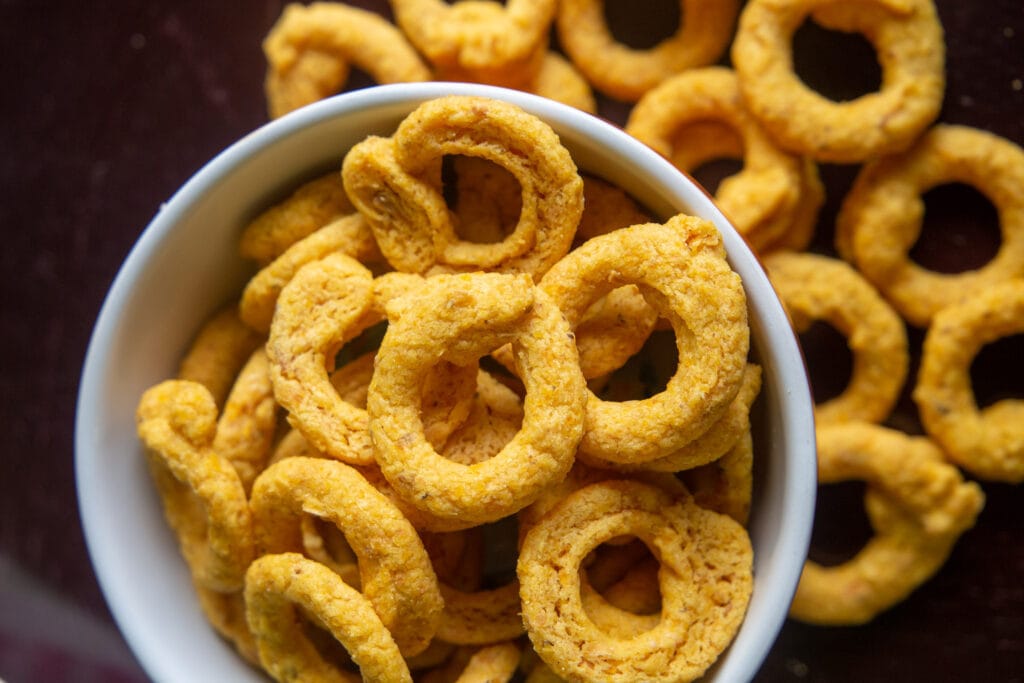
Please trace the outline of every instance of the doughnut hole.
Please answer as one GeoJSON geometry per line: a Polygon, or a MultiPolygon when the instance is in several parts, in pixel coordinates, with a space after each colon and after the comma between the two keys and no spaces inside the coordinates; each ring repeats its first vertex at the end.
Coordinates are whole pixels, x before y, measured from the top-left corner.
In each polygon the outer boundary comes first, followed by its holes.
{"type": "Polygon", "coordinates": [[[805,329],[799,333],[798,338],[805,357],[810,376],[812,394],[815,404],[819,405],[840,395],[850,382],[852,371],[853,357],[845,337],[836,328],[824,321],[815,320],[805,329]]]}
{"type": "Polygon", "coordinates": [[[979,408],[983,409],[1003,400],[1024,400],[1024,366],[1019,362],[1024,352],[1024,334],[1016,334],[1001,338],[983,346],[975,357],[970,368],[970,375],[976,402],[979,408]]]}
{"type": "Polygon", "coordinates": [[[840,565],[852,559],[874,535],[864,509],[865,481],[853,480],[827,484],[819,486],[808,559],[825,567],[840,565]]]}
{"type": "Polygon", "coordinates": [[[452,213],[457,237],[464,241],[482,244],[494,244],[503,241],[516,227],[522,208],[521,186],[514,176],[506,169],[490,160],[462,155],[446,155],[442,160],[441,172],[442,194],[449,209],[452,213]]]}
{"type": "Polygon", "coordinates": [[[655,576],[650,576],[651,568],[657,566],[657,559],[645,543],[635,537],[620,537],[598,546],[587,556],[582,564],[588,583],[612,605],[626,611],[641,615],[658,614],[661,609],[660,585],[655,576]]]}
{"type": "Polygon", "coordinates": [[[604,0],[604,14],[606,23],[613,37],[616,41],[633,49],[640,50],[652,48],[675,34],[685,20],[679,0],[604,0]]]}
{"type": "Polygon", "coordinates": [[[909,252],[909,257],[924,268],[941,273],[957,273],[980,268],[993,259],[999,249],[1001,242],[998,213],[989,199],[974,187],[963,183],[950,183],[933,187],[922,195],[925,211],[919,236],[909,252]]]}
{"type": "Polygon", "coordinates": [[[622,401],[646,399],[665,390],[678,365],[678,357],[674,331],[668,326],[667,321],[659,320],[658,324],[646,340],[638,353],[629,358],[623,366],[604,377],[593,380],[590,384],[591,389],[602,401],[622,401]]]}
{"type": "Polygon", "coordinates": [[[794,71],[806,86],[824,97],[836,102],[847,101],[880,90],[882,73],[873,44],[860,33],[850,33],[828,29],[808,18],[794,32],[792,44],[794,71]]]}

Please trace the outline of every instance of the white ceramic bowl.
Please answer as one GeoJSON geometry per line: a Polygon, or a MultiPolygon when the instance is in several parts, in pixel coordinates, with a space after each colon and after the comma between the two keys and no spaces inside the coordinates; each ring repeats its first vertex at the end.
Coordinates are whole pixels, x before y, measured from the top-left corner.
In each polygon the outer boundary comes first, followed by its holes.
{"type": "Polygon", "coordinates": [[[80,387],[76,428],[76,475],[81,514],[90,555],[107,602],[125,638],[148,673],[157,681],[253,681],[261,678],[208,628],[148,477],[134,425],[134,408],[145,388],[174,375],[178,361],[201,322],[219,306],[237,296],[251,267],[239,258],[236,246],[241,227],[270,201],[316,172],[339,166],[346,149],[369,134],[390,134],[399,121],[422,101],[446,94],[480,94],[511,101],[551,124],[582,168],[618,184],[663,218],[681,211],[714,220],[723,234],[731,264],[743,279],[749,303],[753,353],[764,368],[763,390],[754,419],[757,450],[755,495],[750,529],[755,550],[755,587],[743,627],[707,677],[717,681],[749,680],[756,673],[781,628],[804,560],[811,531],[816,484],[812,404],[801,354],[782,309],[760,265],[747,246],[699,187],[646,147],[607,122],[555,102],[514,91],[465,84],[423,83],[378,87],[356,91],[311,105],[270,123],[241,139],[206,165],[160,208],[121,268],[105,300],[89,346],[80,387]]]}

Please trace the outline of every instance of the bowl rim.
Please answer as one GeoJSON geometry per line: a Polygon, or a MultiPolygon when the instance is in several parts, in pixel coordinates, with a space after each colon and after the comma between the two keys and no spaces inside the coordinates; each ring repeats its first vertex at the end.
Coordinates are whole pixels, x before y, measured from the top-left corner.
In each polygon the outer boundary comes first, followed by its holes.
{"type": "MultiPolygon", "coordinates": [[[[745,287],[752,284],[773,294],[761,304],[770,307],[771,320],[786,320],[784,311],[758,259],[698,183],[613,123],[569,106],[528,93],[493,86],[435,81],[376,86],[347,92],[317,102],[259,126],[217,154],[190,177],[158,210],[130,249],[105,296],[87,345],[76,401],[74,470],[80,520],[93,570],[115,622],[145,671],[161,681],[170,672],[161,670],[149,644],[139,634],[140,619],[132,614],[131,597],[121,590],[106,567],[107,559],[121,553],[103,533],[101,509],[85,494],[100,475],[93,469],[92,443],[98,426],[96,403],[104,374],[110,371],[109,348],[133,282],[140,276],[174,227],[211,188],[242,166],[250,156],[309,126],[368,108],[415,104],[436,97],[453,94],[479,95],[508,101],[530,111],[555,127],[570,129],[587,138],[598,139],[616,155],[634,157],[674,195],[682,194],[720,227],[729,257],[746,250],[752,262],[742,275],[745,287]]],[[[770,330],[785,362],[780,389],[790,407],[781,429],[791,441],[783,485],[786,492],[776,524],[785,529],[771,553],[802,565],[809,546],[817,487],[813,408],[805,362],[795,334],[788,325],[770,330]]],[[[798,571],[775,585],[772,594],[760,597],[769,603],[755,629],[741,630],[746,658],[729,662],[729,679],[748,680],[756,674],[779,634],[800,576],[798,571]]]]}

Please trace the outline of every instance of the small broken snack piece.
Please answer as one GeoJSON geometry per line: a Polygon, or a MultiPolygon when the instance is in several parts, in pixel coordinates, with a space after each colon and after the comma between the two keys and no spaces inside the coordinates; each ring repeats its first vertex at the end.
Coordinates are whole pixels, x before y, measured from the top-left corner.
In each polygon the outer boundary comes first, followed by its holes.
{"type": "Polygon", "coordinates": [[[407,502],[439,518],[484,523],[507,517],[533,501],[545,487],[560,480],[571,467],[583,428],[584,384],[568,325],[556,305],[524,275],[480,273],[460,275],[440,275],[427,279],[419,291],[394,300],[388,310],[390,323],[377,354],[376,368],[366,403],[377,462],[391,485],[407,502]],[[518,373],[526,388],[521,429],[501,451],[485,461],[467,466],[444,458],[426,441],[418,398],[423,377],[440,359],[459,364],[471,362],[505,343],[511,343],[518,373]]]}
{"type": "Polygon", "coordinates": [[[674,497],[660,488],[633,481],[604,481],[575,491],[530,529],[523,542],[518,564],[524,623],[533,646],[544,662],[558,675],[573,681],[692,681],[702,675],[728,645],[742,621],[752,588],[752,552],[746,531],[732,519],[698,507],[688,496],[674,497]],[[604,632],[588,616],[581,600],[580,565],[588,553],[605,541],[623,535],[639,537],[662,565],[659,577],[662,606],[658,622],[641,638],[604,632]]]}
{"type": "Polygon", "coordinates": [[[301,519],[306,515],[313,515],[336,526],[345,536],[359,563],[361,592],[369,601],[404,655],[414,655],[424,650],[438,628],[443,604],[437,578],[419,535],[406,518],[355,469],[340,462],[319,458],[292,457],[280,461],[262,473],[254,485],[251,501],[255,537],[259,554],[297,552],[303,549],[301,519]]]}
{"type": "Polygon", "coordinates": [[[180,549],[195,582],[211,590],[229,592],[240,589],[245,571],[254,554],[251,514],[245,490],[232,464],[212,448],[217,426],[217,408],[209,392],[199,383],[180,380],[167,380],[148,389],[141,398],[136,413],[137,434],[145,445],[152,475],[163,504],[165,517],[177,536],[180,549]]]}
{"type": "Polygon", "coordinates": [[[867,423],[855,422],[824,426],[817,431],[819,480],[824,484],[860,478],[868,483],[867,510],[875,535],[853,559],[829,568],[809,560],[805,565],[789,615],[803,622],[826,625],[853,625],[865,623],[903,600],[942,567],[959,536],[973,525],[985,501],[981,489],[975,482],[965,482],[957,468],[946,462],[940,449],[926,437],[912,437],[891,429],[867,423]]]}
{"type": "Polygon", "coordinates": [[[263,48],[268,64],[265,86],[270,116],[275,118],[340,91],[348,77],[350,66],[356,66],[370,75],[380,84],[430,80],[431,73],[403,33],[379,14],[341,3],[316,2],[309,5],[294,3],[287,5],[264,40],[263,48]]]}
{"type": "Polygon", "coordinates": [[[670,76],[692,68],[712,64],[724,53],[732,36],[739,8],[738,0],[679,0],[682,19],[674,34],[648,49],[634,49],[616,40],[606,21],[604,2],[600,0],[563,0],[559,3],[556,24],[561,45],[575,65],[598,90],[622,101],[633,102],[670,76]]]}
{"type": "Polygon", "coordinates": [[[907,148],[938,117],[945,89],[945,52],[942,27],[932,0],[872,0],[868,2],[845,3],[834,0],[751,0],[742,9],[730,54],[746,106],[783,148],[826,162],[854,163],[907,148]],[[831,29],[862,33],[874,46],[882,72],[881,90],[848,101],[836,102],[808,88],[794,71],[791,45],[794,32],[810,14],[831,29]]]}
{"type": "Polygon", "coordinates": [[[757,252],[761,252],[788,233],[801,214],[804,164],[802,159],[779,148],[743,103],[735,73],[726,67],[708,67],[683,72],[664,81],[641,98],[631,112],[625,130],[670,160],[681,170],[690,173],[706,162],[718,158],[740,157],[743,165],[738,172],[723,179],[714,193],[717,203],[736,228],[757,252]],[[710,124],[721,124],[722,128],[707,133],[710,124]]]}
{"type": "Polygon", "coordinates": [[[925,133],[908,151],[872,160],[861,169],[837,216],[835,245],[839,254],[854,265],[913,326],[925,327],[938,310],[971,296],[989,286],[1013,278],[1024,278],[1024,150],[1013,142],[982,130],[941,123],[925,133]],[[979,268],[956,273],[942,273],[926,269],[909,259],[909,252],[920,236],[926,216],[923,194],[934,187],[959,182],[979,190],[997,209],[1001,240],[996,256],[979,268]]]}
{"type": "Polygon", "coordinates": [[[720,234],[712,223],[680,213],[662,224],[651,223],[632,226],[588,240],[557,263],[541,281],[538,287],[551,296],[572,327],[598,298],[623,285],[636,284],[647,300],[673,326],[679,363],[665,390],[643,400],[619,403],[603,401],[588,390],[585,429],[580,445],[581,454],[604,461],[636,464],[664,457],[704,434],[727,409],[739,389],[746,364],[749,341],[745,295],[739,278],[726,261],[720,234]]]}
{"type": "Polygon", "coordinates": [[[972,387],[971,370],[972,361],[984,346],[1000,339],[1024,333],[1024,277],[986,288],[960,303],[941,310],[935,315],[927,331],[923,345],[921,364],[913,396],[926,432],[941,445],[950,460],[976,476],[987,480],[1017,483],[1024,481],[1024,404],[1020,399],[1006,398],[980,409],[972,387]]]}
{"type": "Polygon", "coordinates": [[[823,424],[858,420],[879,423],[888,417],[898,401],[906,379],[910,362],[906,328],[900,317],[863,276],[844,261],[812,253],[776,252],[765,257],[764,265],[796,331],[805,332],[815,320],[826,322],[845,337],[853,358],[851,378],[839,394],[815,406],[816,423],[823,424]]]}
{"type": "Polygon", "coordinates": [[[370,680],[382,683],[412,683],[412,678],[395,642],[368,600],[328,568],[297,553],[264,554],[250,565],[245,578],[245,599],[247,620],[256,640],[260,661],[267,672],[277,681],[319,680],[355,683],[361,680],[370,680]],[[340,669],[321,655],[303,627],[304,619],[329,632],[347,651],[359,670],[359,674],[340,669]]]}
{"type": "Polygon", "coordinates": [[[526,273],[538,278],[568,251],[583,210],[583,184],[571,156],[549,125],[513,104],[482,97],[448,96],[424,102],[404,119],[390,138],[370,137],[350,149],[343,162],[342,175],[349,197],[369,222],[382,253],[396,270],[424,274],[486,270],[526,273]],[[493,243],[468,242],[459,238],[441,190],[441,167],[444,156],[463,155],[486,159],[508,170],[519,183],[522,201],[517,224],[503,240],[493,243]]]}

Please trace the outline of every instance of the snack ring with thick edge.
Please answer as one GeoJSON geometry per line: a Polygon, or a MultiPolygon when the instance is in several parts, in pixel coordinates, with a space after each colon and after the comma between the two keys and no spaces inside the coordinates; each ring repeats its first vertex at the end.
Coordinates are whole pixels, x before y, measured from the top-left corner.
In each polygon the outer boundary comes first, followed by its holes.
{"type": "Polygon", "coordinates": [[[146,447],[152,473],[163,504],[165,516],[178,537],[181,552],[197,584],[210,589],[226,592],[241,589],[245,571],[254,554],[251,513],[243,484],[231,463],[212,449],[217,425],[217,408],[209,391],[197,383],[184,380],[167,380],[148,389],[141,398],[136,412],[137,430],[146,447]]]}
{"type": "Polygon", "coordinates": [[[334,2],[317,2],[307,6],[297,3],[288,4],[264,41],[263,48],[268,64],[265,86],[270,116],[276,118],[298,108],[339,92],[348,78],[350,65],[355,65],[368,73],[379,83],[417,82],[431,80],[430,71],[402,33],[383,17],[376,13],[334,2]]]}
{"type": "Polygon", "coordinates": [[[385,477],[406,501],[438,517],[483,523],[509,516],[534,500],[544,488],[560,480],[571,467],[583,428],[585,387],[570,329],[558,308],[526,275],[480,273],[460,275],[442,275],[427,279],[418,292],[394,300],[388,308],[390,324],[377,353],[376,368],[366,401],[376,458],[385,477]],[[468,466],[445,459],[426,440],[418,400],[424,376],[439,360],[465,364],[511,341],[517,372],[525,387],[522,427],[507,445],[490,459],[468,466]]]}
{"type": "Polygon", "coordinates": [[[803,332],[816,320],[826,321],[845,337],[853,358],[851,377],[842,392],[815,407],[816,424],[821,424],[858,420],[879,423],[887,418],[899,399],[909,368],[909,353],[906,329],[902,320],[867,280],[844,261],[810,253],[777,252],[765,257],[764,262],[772,284],[782,301],[797,333],[803,332]]]}
{"type": "Polygon", "coordinates": [[[924,327],[937,311],[993,284],[1024,275],[1024,163],[1024,150],[1010,141],[979,129],[943,124],[933,127],[906,152],[877,159],[862,167],[837,216],[835,243],[838,253],[866,276],[910,323],[924,327]],[[995,257],[977,269],[954,273],[942,273],[928,270],[910,260],[908,254],[921,233],[926,208],[922,194],[933,187],[960,182],[979,190],[997,209],[1001,242],[995,257]]]}
{"type": "Polygon", "coordinates": [[[828,568],[809,560],[805,565],[789,615],[807,623],[839,625],[864,624],[902,600],[940,569],[960,535],[973,525],[985,499],[978,484],[964,481],[957,468],[946,462],[940,449],[927,437],[911,437],[897,431],[868,423],[855,422],[823,426],[817,433],[819,480],[824,484],[860,478],[868,483],[867,510],[876,534],[852,560],[828,568]]]}
{"type": "Polygon", "coordinates": [[[572,681],[690,681],[702,675],[728,645],[742,621],[752,588],[752,550],[747,532],[731,518],[700,508],[686,496],[676,498],[658,487],[632,481],[607,481],[587,486],[569,495],[526,534],[517,565],[526,630],[538,654],[558,675],[572,681]],[[615,636],[599,629],[587,615],[581,600],[580,565],[588,553],[605,541],[623,535],[634,535],[645,543],[661,564],[658,574],[662,598],[661,621],[640,638],[615,636]]]}
{"type": "Polygon", "coordinates": [[[737,0],[678,0],[683,18],[674,34],[649,49],[634,49],[616,40],[607,24],[602,0],[560,0],[556,22],[561,45],[575,65],[597,89],[613,97],[627,102],[636,100],[668,77],[685,70],[714,63],[724,52],[731,38],[739,7],[737,0]]]}
{"type": "Polygon", "coordinates": [[[926,432],[941,445],[950,460],[981,478],[1012,483],[1024,482],[1024,400],[1005,398],[980,410],[972,388],[970,370],[972,361],[984,345],[1008,336],[1024,333],[1024,277],[982,290],[973,297],[937,313],[924,339],[921,365],[913,396],[926,432]]]}
{"type": "Polygon", "coordinates": [[[824,161],[843,163],[859,161],[906,148],[938,116],[945,88],[943,32],[932,0],[858,0],[842,3],[832,0],[750,0],[741,13],[731,53],[746,105],[783,148],[824,161]],[[859,31],[873,44],[882,70],[881,89],[846,102],[835,102],[808,88],[794,71],[791,41],[794,33],[809,13],[828,26],[847,31],[859,31]]]}
{"type": "Polygon", "coordinates": [[[566,256],[549,271],[537,286],[550,296],[573,327],[593,301],[622,285],[634,284],[675,331],[679,366],[664,391],[643,400],[618,403],[602,401],[588,389],[585,429],[580,445],[581,453],[609,462],[639,463],[667,456],[705,433],[724,413],[740,388],[749,347],[746,298],[738,275],[729,267],[718,230],[708,221],[680,214],[661,224],[641,224],[592,238],[566,256]]]}
{"type": "Polygon", "coordinates": [[[568,251],[583,210],[583,182],[571,157],[555,132],[543,121],[512,104],[493,99],[468,96],[446,96],[423,103],[402,121],[391,138],[369,137],[349,150],[342,164],[343,181],[351,200],[370,223],[382,254],[399,271],[429,274],[489,269],[528,273],[538,278],[568,251]],[[516,226],[504,240],[489,245],[459,240],[441,189],[441,161],[447,155],[464,155],[488,159],[509,171],[521,186],[522,206],[516,226]]]}
{"type": "Polygon", "coordinates": [[[362,593],[371,603],[404,655],[415,655],[427,647],[439,624],[443,603],[437,578],[419,535],[407,519],[355,469],[341,462],[319,458],[291,457],[280,461],[263,472],[255,483],[250,501],[257,547],[261,553],[300,552],[303,548],[301,520],[307,513],[333,524],[344,534],[358,561],[362,593]]]}
{"type": "Polygon", "coordinates": [[[367,599],[328,568],[297,553],[281,553],[262,556],[253,562],[246,573],[245,588],[246,618],[255,637],[260,660],[269,674],[279,681],[312,680],[351,683],[368,680],[384,683],[412,683],[412,678],[396,644],[367,599]],[[300,611],[310,615],[343,645],[359,668],[361,676],[338,668],[325,659],[304,632],[299,619],[300,611]]]}

